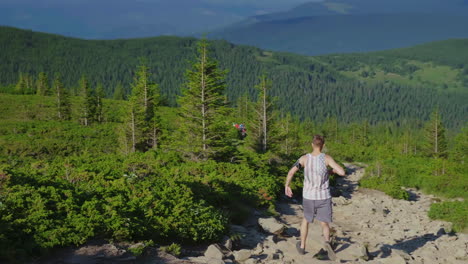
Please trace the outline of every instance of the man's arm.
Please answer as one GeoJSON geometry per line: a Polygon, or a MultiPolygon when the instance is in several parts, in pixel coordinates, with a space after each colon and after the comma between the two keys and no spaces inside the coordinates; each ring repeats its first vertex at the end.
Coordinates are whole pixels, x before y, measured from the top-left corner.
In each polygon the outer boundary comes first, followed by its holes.
{"type": "Polygon", "coordinates": [[[326,156],[326,161],[327,165],[331,167],[333,170],[333,172],[341,176],[345,176],[345,172],[343,168],[337,163],[334,160],[331,156],[327,155],[326,156]]]}
{"type": "Polygon", "coordinates": [[[293,194],[291,189],[289,186],[290,183],[295,173],[300,169],[304,167],[304,156],[302,156],[293,166],[289,171],[287,177],[285,185],[285,195],[289,197],[292,197],[293,194]]]}

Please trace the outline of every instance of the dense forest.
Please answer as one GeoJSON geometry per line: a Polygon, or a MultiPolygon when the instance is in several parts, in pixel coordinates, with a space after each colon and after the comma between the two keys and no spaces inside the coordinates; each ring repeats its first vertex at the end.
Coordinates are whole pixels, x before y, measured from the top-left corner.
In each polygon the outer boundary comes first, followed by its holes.
{"type": "MultiPolygon", "coordinates": [[[[355,58],[343,59],[333,59],[321,57],[310,57],[278,52],[271,52],[252,47],[234,45],[224,41],[210,41],[210,51],[214,59],[219,60],[219,69],[230,71],[226,78],[226,93],[228,101],[234,106],[236,101],[245,94],[251,100],[259,94],[255,88],[258,76],[264,74],[268,75],[272,82],[271,94],[277,97],[279,110],[284,114],[289,112],[303,120],[323,121],[328,117],[336,116],[340,122],[348,123],[366,119],[372,124],[384,121],[395,121],[401,123],[416,123],[427,120],[434,107],[438,105],[445,125],[451,128],[463,127],[468,110],[465,103],[468,99],[467,93],[458,87],[464,84],[454,77],[452,82],[442,80],[435,82],[425,80],[426,76],[415,77],[413,82],[389,81],[383,77],[371,81],[364,71],[373,72],[371,63],[366,64],[357,70],[359,74],[349,74],[347,67],[356,67],[355,58]],[[444,90],[438,86],[449,86],[444,90]]],[[[62,81],[71,94],[78,95],[80,78],[84,75],[92,86],[102,85],[105,98],[126,98],[130,94],[132,78],[141,57],[145,57],[149,68],[159,86],[162,104],[170,106],[178,105],[176,98],[181,94],[184,73],[196,52],[196,38],[161,37],[140,39],[96,41],[83,40],[5,27],[0,27],[0,46],[4,52],[0,53],[0,89],[5,93],[29,93],[28,88],[15,88],[31,86],[39,80],[41,72],[46,75],[50,86],[52,80],[57,73],[62,76],[62,81]]],[[[388,60],[386,67],[390,69],[387,74],[396,75],[398,67],[393,67],[393,60],[388,60]]],[[[365,59],[369,55],[358,55],[365,59]]],[[[445,72],[437,72],[439,76],[445,72]]],[[[449,58],[456,58],[450,54],[449,58]]]]}
{"type": "MultiPolygon", "coordinates": [[[[75,91],[66,88],[64,74],[51,77],[44,73],[33,83],[23,78],[13,87],[17,94],[0,93],[0,237],[0,258],[20,262],[31,256],[40,256],[57,247],[80,244],[95,238],[117,241],[142,241],[160,246],[168,245],[179,254],[181,245],[218,241],[223,234],[229,234],[229,223],[243,223],[253,208],[259,208],[265,214],[276,215],[274,203],[281,195],[287,171],[297,158],[309,151],[312,134],[322,133],[327,139],[326,151],[341,162],[360,161],[369,164],[362,186],[379,189],[396,198],[408,199],[408,194],[401,186],[415,187],[445,198],[464,198],[464,201],[446,201],[433,204],[429,213],[430,218],[447,220],[454,223],[453,229],[458,232],[466,230],[467,195],[466,164],[468,128],[466,122],[462,130],[449,132],[442,122],[443,114],[439,107],[432,108],[430,118],[420,126],[414,123],[382,122],[373,125],[368,121],[342,122],[336,117],[328,117],[322,121],[304,120],[280,110],[281,101],[273,95],[275,78],[268,74],[258,74],[251,88],[256,96],[241,96],[231,104],[225,95],[230,73],[221,67],[207,41],[198,41],[193,57],[182,75],[182,92],[177,98],[178,107],[165,107],[161,84],[146,60],[141,60],[129,74],[131,90],[126,100],[105,98],[103,85],[95,84],[85,75],[81,76],[75,91]]],[[[295,193],[300,196],[301,180],[298,176],[291,185],[295,193]]],[[[322,111],[320,105],[314,105],[314,111],[322,111]]]]}

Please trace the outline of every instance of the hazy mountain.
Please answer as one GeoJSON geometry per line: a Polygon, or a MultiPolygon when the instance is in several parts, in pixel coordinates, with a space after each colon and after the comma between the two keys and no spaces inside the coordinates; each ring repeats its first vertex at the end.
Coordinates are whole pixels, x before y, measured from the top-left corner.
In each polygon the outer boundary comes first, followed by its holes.
{"type": "Polygon", "coordinates": [[[356,52],[380,50],[414,45],[426,42],[446,39],[468,37],[468,5],[468,0],[395,0],[391,1],[383,0],[338,0],[309,3],[304,4],[285,12],[280,12],[259,16],[255,16],[210,34],[214,38],[222,38],[234,43],[252,45],[267,49],[293,52],[312,55],[340,52],[356,52]]]}
{"type": "Polygon", "coordinates": [[[188,35],[198,32],[202,32],[229,25],[255,15],[286,10],[308,0],[259,0],[255,1],[243,0],[236,1],[220,0],[101,0],[97,1],[89,0],[0,0],[0,25],[6,25],[39,31],[83,38],[120,38],[143,37],[162,35],[188,35]]]}

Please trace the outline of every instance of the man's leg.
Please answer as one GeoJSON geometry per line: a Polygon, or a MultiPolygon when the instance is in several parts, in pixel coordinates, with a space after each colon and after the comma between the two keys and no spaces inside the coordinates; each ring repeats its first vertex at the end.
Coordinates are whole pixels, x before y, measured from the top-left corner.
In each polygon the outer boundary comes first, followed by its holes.
{"type": "Polygon", "coordinates": [[[328,222],[324,222],[320,221],[320,222],[322,229],[323,235],[325,242],[324,241],[324,246],[327,252],[329,259],[333,261],[336,259],[336,255],[332,247],[331,248],[330,233],[330,227],[328,222]]]}
{"type": "Polygon", "coordinates": [[[301,226],[301,232],[300,230],[301,239],[301,248],[305,249],[306,245],[306,241],[308,234],[308,228],[309,224],[305,217],[303,218],[301,226]]]}
{"type": "Polygon", "coordinates": [[[320,221],[320,222],[322,229],[323,235],[325,242],[330,242],[330,228],[329,223],[320,221]]]}

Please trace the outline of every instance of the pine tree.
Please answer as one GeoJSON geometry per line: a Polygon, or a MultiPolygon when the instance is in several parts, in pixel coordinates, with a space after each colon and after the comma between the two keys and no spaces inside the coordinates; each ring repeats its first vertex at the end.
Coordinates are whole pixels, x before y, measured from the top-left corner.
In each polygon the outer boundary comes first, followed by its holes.
{"type": "Polygon", "coordinates": [[[81,76],[83,77],[80,80],[80,94],[81,98],[80,107],[80,114],[81,116],[80,121],[82,125],[88,126],[95,120],[96,114],[96,98],[85,76],[81,76]]]}
{"type": "Polygon", "coordinates": [[[226,72],[218,69],[217,62],[211,59],[208,55],[208,42],[204,39],[198,43],[198,56],[191,69],[187,71],[185,87],[183,94],[178,100],[180,106],[180,113],[182,120],[180,131],[182,133],[179,137],[179,148],[187,156],[193,160],[204,160],[221,156],[228,152],[230,145],[227,139],[227,131],[230,130],[230,125],[224,118],[226,114],[226,100],[223,94],[226,86],[225,81],[225,76],[226,72]]]}
{"type": "Polygon", "coordinates": [[[49,81],[47,74],[43,72],[42,72],[40,73],[39,74],[38,79],[36,82],[36,89],[37,95],[46,96],[50,95],[51,91],[50,92],[49,81]]]}
{"type": "Polygon", "coordinates": [[[150,74],[149,69],[143,61],[142,64],[137,69],[132,86],[132,93],[129,99],[129,105],[126,129],[126,134],[129,139],[128,141],[131,145],[131,151],[134,152],[138,150],[141,151],[145,151],[152,147],[156,148],[158,143],[159,123],[156,111],[158,110],[159,102],[159,94],[157,90],[157,85],[151,82],[149,78],[150,74]]]}
{"type": "Polygon", "coordinates": [[[53,85],[53,89],[56,96],[57,104],[56,103],[58,118],[60,120],[69,120],[71,112],[69,98],[68,93],[65,89],[62,83],[61,78],[59,74],[56,74],[55,79],[53,85]]]}
{"type": "Polygon", "coordinates": [[[28,75],[21,72],[20,71],[18,82],[16,83],[14,91],[18,94],[27,94],[29,89],[28,86],[28,82],[29,77],[28,75]]]}
{"type": "Polygon", "coordinates": [[[116,100],[125,100],[124,90],[123,85],[119,82],[116,87],[113,95],[113,99],[116,100]]]}
{"type": "Polygon", "coordinates": [[[96,88],[96,97],[95,95],[96,104],[95,108],[97,109],[95,111],[96,115],[96,119],[98,123],[102,123],[104,121],[103,114],[103,99],[105,98],[105,94],[102,83],[98,83],[97,87],[96,88]]]}
{"type": "Polygon", "coordinates": [[[280,124],[280,128],[281,130],[280,135],[283,140],[280,143],[280,151],[287,156],[289,156],[297,153],[300,149],[299,127],[299,123],[294,120],[290,113],[287,113],[285,117],[281,119],[280,124]]]}
{"type": "Polygon", "coordinates": [[[426,123],[425,128],[425,137],[424,152],[427,156],[431,156],[436,158],[443,157],[443,158],[447,157],[447,144],[445,136],[445,129],[442,124],[441,118],[438,109],[435,109],[431,115],[430,120],[426,123]]]}
{"type": "Polygon", "coordinates": [[[260,78],[260,83],[255,87],[259,92],[257,102],[253,104],[252,111],[253,119],[250,125],[252,128],[249,136],[253,149],[260,153],[264,153],[271,149],[274,149],[277,138],[277,131],[275,131],[276,123],[276,114],[274,110],[274,104],[269,95],[269,91],[272,85],[271,81],[267,79],[266,75],[262,75],[260,78]]]}

